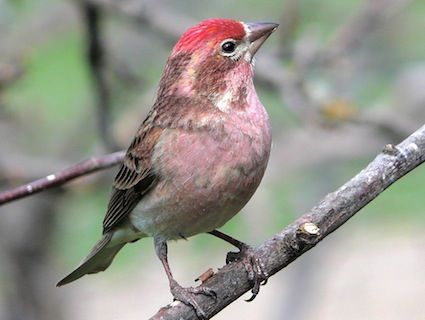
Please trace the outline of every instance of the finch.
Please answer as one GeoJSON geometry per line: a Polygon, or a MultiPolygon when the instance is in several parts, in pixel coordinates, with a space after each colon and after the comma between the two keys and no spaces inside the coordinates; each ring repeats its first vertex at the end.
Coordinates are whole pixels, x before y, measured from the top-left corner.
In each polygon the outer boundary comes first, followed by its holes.
{"type": "Polygon", "coordinates": [[[103,224],[102,238],[75,270],[59,282],[59,287],[85,275],[104,271],[111,263],[118,251],[126,244],[147,237],[153,237],[156,254],[162,263],[168,278],[173,297],[193,307],[200,317],[206,316],[194,299],[195,294],[215,295],[212,290],[203,286],[184,288],[173,278],[167,259],[167,241],[185,239],[200,233],[209,233],[235,245],[240,249],[239,255],[232,258],[247,261],[247,270],[251,270],[253,285],[253,298],[258,292],[260,283],[265,280],[249,246],[217,230],[242,209],[254,193],[260,183],[268,162],[271,145],[271,133],[268,116],[256,93],[253,81],[253,71],[254,55],[263,43],[279,25],[274,23],[246,23],[234,20],[217,18],[203,21],[187,30],[174,47],[168,59],[160,81],[155,103],[136,133],[113,183],[113,189],[103,224]]]}

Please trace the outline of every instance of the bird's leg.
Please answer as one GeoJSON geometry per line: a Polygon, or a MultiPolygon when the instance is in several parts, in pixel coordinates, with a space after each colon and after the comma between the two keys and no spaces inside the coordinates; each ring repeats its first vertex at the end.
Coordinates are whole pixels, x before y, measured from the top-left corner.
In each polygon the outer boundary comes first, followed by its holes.
{"type": "Polygon", "coordinates": [[[211,297],[215,299],[217,294],[211,289],[206,287],[191,287],[185,288],[178,284],[174,278],[170,269],[167,256],[168,249],[165,241],[155,238],[154,242],[155,246],[155,250],[157,255],[161,262],[164,268],[168,278],[170,286],[170,290],[174,298],[174,300],[178,300],[187,305],[191,306],[195,311],[197,315],[200,319],[206,319],[206,315],[194,298],[195,295],[202,294],[211,297]]]}
{"type": "Polygon", "coordinates": [[[217,230],[212,231],[208,233],[221,239],[233,245],[239,249],[239,252],[229,252],[226,257],[226,264],[236,261],[242,261],[248,274],[248,279],[252,282],[253,286],[252,291],[252,297],[245,301],[249,302],[255,299],[255,298],[259,292],[260,285],[265,285],[267,282],[267,274],[263,270],[263,266],[259,258],[256,257],[253,247],[217,230]]]}

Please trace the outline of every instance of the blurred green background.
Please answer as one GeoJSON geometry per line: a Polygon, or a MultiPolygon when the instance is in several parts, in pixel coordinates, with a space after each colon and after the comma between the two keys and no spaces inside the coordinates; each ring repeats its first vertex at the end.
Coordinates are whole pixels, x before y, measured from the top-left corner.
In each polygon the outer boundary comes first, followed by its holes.
{"type": "MultiPolygon", "coordinates": [[[[385,144],[399,142],[425,122],[425,2],[401,0],[356,0],[213,1],[106,1],[0,0],[0,187],[4,190],[59,170],[83,159],[125,148],[153,102],[156,87],[168,54],[177,38],[186,28],[203,19],[217,16],[249,21],[276,21],[282,25],[258,53],[256,68],[256,85],[258,93],[271,117],[274,139],[269,168],[260,188],[244,210],[224,227],[223,231],[249,243],[260,244],[358,172],[379,153],[385,144]],[[87,2],[97,13],[105,59],[102,72],[109,93],[106,136],[99,127],[99,98],[87,58],[87,2]]],[[[81,260],[101,234],[101,223],[109,197],[114,168],[75,181],[62,188],[0,207],[0,319],[146,319],[171,300],[165,275],[154,253],[151,238],[125,247],[106,273],[84,278],[65,288],[55,288],[55,283],[81,260]]],[[[333,235],[271,280],[252,304],[238,301],[218,315],[216,319],[342,319],[424,319],[425,315],[422,299],[425,295],[425,238],[424,193],[425,167],[419,167],[386,191],[333,235]]],[[[171,244],[170,259],[176,278],[186,285],[193,285],[193,280],[209,267],[220,268],[229,246],[206,235],[171,244]]]]}

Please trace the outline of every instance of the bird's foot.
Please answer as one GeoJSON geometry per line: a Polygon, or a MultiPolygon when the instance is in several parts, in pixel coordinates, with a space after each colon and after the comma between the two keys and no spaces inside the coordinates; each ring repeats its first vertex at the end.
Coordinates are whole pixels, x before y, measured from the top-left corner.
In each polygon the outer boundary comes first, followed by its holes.
{"type": "Polygon", "coordinates": [[[188,287],[186,288],[181,286],[175,281],[170,284],[171,292],[175,300],[177,300],[193,308],[200,319],[207,319],[205,312],[202,309],[196,301],[194,297],[197,295],[204,295],[212,298],[215,300],[217,297],[216,293],[211,289],[207,287],[188,287]]]}
{"type": "Polygon", "coordinates": [[[252,293],[252,297],[245,301],[249,302],[253,301],[258,294],[261,286],[266,284],[268,276],[264,271],[264,267],[261,261],[255,254],[254,248],[246,244],[242,243],[239,252],[228,252],[226,259],[226,264],[231,262],[240,261],[243,263],[246,270],[248,274],[248,280],[252,283],[253,287],[251,291],[252,293]]]}

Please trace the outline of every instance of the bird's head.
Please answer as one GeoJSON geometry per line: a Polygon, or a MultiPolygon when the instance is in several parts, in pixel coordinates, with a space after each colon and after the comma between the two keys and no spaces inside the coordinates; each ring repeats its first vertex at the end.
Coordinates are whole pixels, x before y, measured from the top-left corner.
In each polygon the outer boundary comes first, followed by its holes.
{"type": "Polygon", "coordinates": [[[188,53],[201,56],[205,58],[215,58],[218,60],[236,62],[242,59],[248,62],[252,61],[253,57],[261,45],[276,28],[279,24],[271,23],[246,23],[234,20],[226,19],[208,19],[188,29],[182,36],[174,48],[172,55],[177,55],[181,53],[188,53]]]}
{"type": "Polygon", "coordinates": [[[279,25],[274,23],[246,23],[234,20],[217,18],[203,21],[187,30],[181,37],[175,46],[168,60],[162,80],[162,86],[178,90],[180,94],[187,95],[198,94],[209,95],[213,92],[223,92],[227,90],[226,79],[231,79],[236,83],[245,82],[252,77],[252,66],[254,55],[263,43],[279,25]]]}

